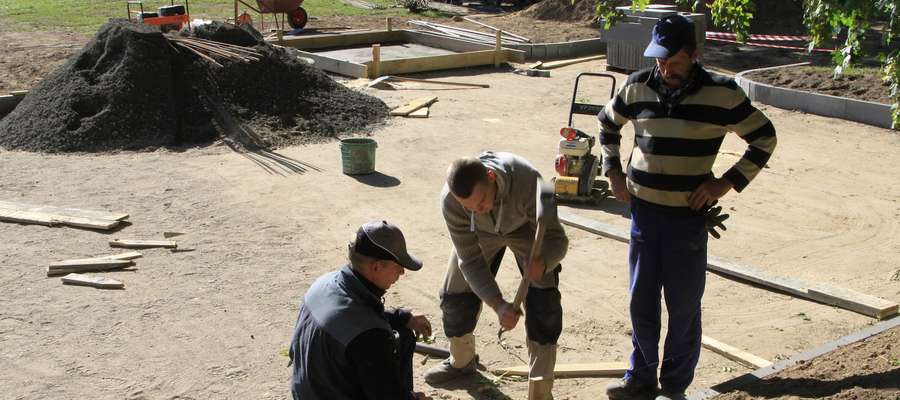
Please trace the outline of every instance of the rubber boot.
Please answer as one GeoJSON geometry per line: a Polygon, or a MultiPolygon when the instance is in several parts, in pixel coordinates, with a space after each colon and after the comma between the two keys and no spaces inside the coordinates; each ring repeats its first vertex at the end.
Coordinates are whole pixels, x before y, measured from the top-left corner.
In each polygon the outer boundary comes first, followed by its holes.
{"type": "Polygon", "coordinates": [[[553,400],[552,389],[554,382],[554,373],[556,360],[557,344],[547,344],[543,345],[528,339],[527,344],[529,359],[529,379],[539,378],[538,391],[534,393],[534,398],[545,400],[553,400]]]}
{"type": "Polygon", "coordinates": [[[439,384],[464,376],[470,375],[476,373],[477,359],[475,352],[475,338],[473,334],[467,334],[460,337],[452,337],[448,338],[450,342],[450,357],[444,360],[439,364],[426,371],[424,377],[427,383],[432,384],[439,384]]]}

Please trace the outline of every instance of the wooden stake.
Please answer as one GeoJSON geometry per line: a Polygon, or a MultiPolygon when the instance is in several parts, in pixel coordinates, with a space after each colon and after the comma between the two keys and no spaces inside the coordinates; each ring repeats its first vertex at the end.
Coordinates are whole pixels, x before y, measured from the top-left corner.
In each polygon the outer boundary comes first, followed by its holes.
{"type": "Polygon", "coordinates": [[[128,248],[153,248],[157,247],[168,248],[177,248],[177,243],[173,241],[163,240],[141,240],[119,239],[115,239],[108,242],[111,247],[128,248]]]}
{"type": "Polygon", "coordinates": [[[113,279],[102,277],[91,276],[74,273],[70,273],[62,278],[62,282],[65,284],[87,286],[103,289],[120,289],[124,288],[124,284],[121,282],[113,279]]]}
{"type": "Polygon", "coordinates": [[[372,44],[372,69],[370,74],[370,78],[378,78],[380,75],[380,44],[372,44]]]}
{"type": "Polygon", "coordinates": [[[552,395],[549,390],[547,386],[549,382],[544,380],[542,377],[534,377],[529,379],[528,396],[528,400],[552,400],[552,395]]]}
{"type": "Polygon", "coordinates": [[[495,68],[499,68],[501,60],[501,43],[502,31],[498,30],[496,32],[496,42],[495,47],[494,64],[495,68]]]}
{"type": "Polygon", "coordinates": [[[393,18],[390,17],[386,18],[387,31],[392,31],[392,19],[393,18]]]}

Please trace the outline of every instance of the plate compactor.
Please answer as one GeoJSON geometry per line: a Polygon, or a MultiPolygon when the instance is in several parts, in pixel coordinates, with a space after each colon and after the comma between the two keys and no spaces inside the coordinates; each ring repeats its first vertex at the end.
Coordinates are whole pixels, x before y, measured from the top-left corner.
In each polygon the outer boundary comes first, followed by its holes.
{"type": "Polygon", "coordinates": [[[615,95],[616,80],[614,76],[602,73],[580,73],[576,78],[567,126],[560,130],[561,138],[558,147],[558,155],[555,162],[555,168],[559,176],[554,178],[554,192],[558,201],[596,205],[611,194],[608,182],[597,178],[601,167],[602,155],[593,155],[591,151],[596,143],[596,138],[578,129],[573,127],[573,114],[596,116],[603,110],[604,105],[577,102],[578,86],[582,77],[590,77],[608,79],[612,80],[610,98],[615,95]]]}

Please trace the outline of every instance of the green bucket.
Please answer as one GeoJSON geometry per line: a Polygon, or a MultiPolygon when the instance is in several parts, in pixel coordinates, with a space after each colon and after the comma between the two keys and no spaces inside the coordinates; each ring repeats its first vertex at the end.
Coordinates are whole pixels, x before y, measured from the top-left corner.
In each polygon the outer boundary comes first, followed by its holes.
{"type": "Polygon", "coordinates": [[[349,138],[341,140],[340,149],[341,149],[342,169],[343,173],[348,175],[365,174],[369,174],[375,172],[375,152],[377,147],[377,143],[374,139],[368,138],[349,138]]]}

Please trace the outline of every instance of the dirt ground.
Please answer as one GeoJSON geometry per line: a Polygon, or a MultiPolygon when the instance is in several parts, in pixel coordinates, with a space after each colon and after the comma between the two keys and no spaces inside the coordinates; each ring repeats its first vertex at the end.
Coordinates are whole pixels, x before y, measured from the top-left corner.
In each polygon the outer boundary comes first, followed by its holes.
{"type": "MultiPolygon", "coordinates": [[[[445,167],[454,158],[488,149],[514,151],[531,160],[547,176],[552,176],[559,128],[565,123],[574,77],[578,72],[607,70],[602,60],[553,70],[551,78],[530,78],[488,68],[418,75],[490,84],[491,89],[422,89],[411,84],[401,91],[366,90],[394,107],[426,94],[439,96],[428,119],[392,119],[373,133],[379,144],[376,175],[357,177],[342,175],[337,142],[285,148],[275,153],[238,154],[219,143],[205,147],[139,153],[48,155],[17,152],[0,152],[0,199],[131,213],[131,225],[115,233],[0,223],[0,349],[0,388],[12,399],[77,398],[108,399],[289,399],[286,351],[301,296],[316,277],[343,264],[346,244],[357,226],[370,219],[389,219],[405,230],[411,251],[426,262],[422,271],[406,274],[386,297],[386,304],[422,310],[439,326],[438,289],[444,274],[449,241],[437,204],[445,167]],[[190,252],[145,251],[135,270],[102,274],[126,282],[125,291],[105,291],[61,285],[57,278],[45,278],[44,267],[50,261],[116,253],[106,245],[111,238],[161,238],[164,231],[188,232],[176,240],[190,252]],[[294,174],[286,164],[291,159],[311,163],[323,170],[294,174]]],[[[900,300],[900,180],[897,173],[900,139],[895,132],[860,124],[762,106],[779,131],[779,146],[767,167],[743,194],[730,193],[722,202],[732,215],[723,239],[710,242],[710,254],[760,268],[767,274],[844,287],[895,301],[900,300]]],[[[869,317],[751,287],[709,275],[704,303],[704,334],[773,361],[846,335],[872,323],[869,317]]],[[[627,289],[627,246],[568,228],[571,244],[561,279],[565,327],[560,343],[559,363],[626,361],[630,349],[627,289]]],[[[0,92],[29,88],[84,43],[88,37],[56,32],[20,34],[0,33],[0,92]]],[[[426,386],[420,375],[438,361],[415,356],[416,387],[439,399],[524,399],[527,384],[513,380],[494,381],[490,375],[441,388],[426,386]]],[[[486,367],[518,365],[526,355],[522,326],[505,335],[510,351],[496,344],[497,319],[487,310],[478,325],[479,351],[486,367]]],[[[746,372],[746,368],[704,350],[692,389],[704,388],[746,372]]],[[[608,379],[558,379],[555,394],[558,399],[601,399],[608,379]]],[[[624,206],[610,200],[597,210],[571,209],[576,213],[622,227],[628,223],[624,206]]],[[[722,70],[780,59],[735,46],[733,64],[715,64],[722,70]]],[[[720,174],[739,158],[745,143],[730,136],[714,169],[720,174]]],[[[518,281],[510,256],[498,276],[504,292],[511,296],[518,281]]],[[[609,85],[599,82],[578,98],[605,102],[609,85]]],[[[847,371],[862,371],[877,355],[844,361],[847,371]]],[[[593,132],[597,122],[585,117],[575,123],[593,132]]],[[[437,345],[447,346],[438,327],[437,345]]],[[[791,53],[783,53],[785,61],[796,62],[791,53]]]]}
{"type": "Polygon", "coordinates": [[[895,328],[860,342],[854,343],[788,369],[734,392],[715,397],[716,400],[790,399],[803,398],[825,398],[831,400],[897,400],[900,395],[900,328],[895,328]],[[848,364],[847,360],[865,360],[861,366],[857,363],[848,364]]]}
{"type": "MultiPolygon", "coordinates": [[[[445,168],[452,159],[490,149],[514,151],[531,160],[546,176],[552,176],[559,128],[565,121],[574,76],[581,71],[605,71],[603,61],[555,69],[551,78],[530,78],[488,68],[420,75],[491,84],[491,89],[370,91],[393,107],[430,93],[439,97],[428,119],[392,119],[373,135],[378,142],[377,174],[355,178],[341,174],[337,142],[286,148],[275,154],[236,154],[223,145],[143,153],[52,155],[10,152],[0,153],[0,199],[129,212],[131,225],[112,234],[65,228],[0,224],[0,303],[0,384],[13,399],[63,398],[134,399],[286,398],[289,375],[285,354],[301,296],[314,278],[344,263],[345,246],[358,224],[381,217],[397,223],[406,233],[411,251],[426,262],[423,271],[406,274],[386,297],[386,304],[422,310],[439,326],[438,288],[443,278],[450,243],[436,203],[445,168]],[[127,282],[125,291],[105,291],[61,285],[57,278],[45,278],[44,265],[51,261],[114,253],[105,243],[112,238],[160,238],[164,231],[188,232],[177,240],[193,252],[144,251],[135,271],[103,274],[127,282]],[[291,173],[277,155],[321,166],[322,172],[291,173]]],[[[732,215],[724,239],[711,241],[710,254],[758,267],[768,274],[836,285],[892,300],[900,299],[897,256],[900,251],[900,183],[897,178],[900,138],[889,130],[762,106],[779,131],[779,147],[769,165],[742,195],[730,194],[722,202],[732,215]]],[[[853,332],[873,322],[870,317],[762,290],[709,275],[704,304],[704,334],[774,361],[853,332]]],[[[571,245],[561,278],[565,327],[560,343],[559,363],[626,361],[630,346],[627,307],[627,246],[570,228],[571,245]]],[[[415,356],[416,386],[438,399],[524,399],[526,384],[520,381],[491,381],[490,376],[459,382],[448,388],[430,388],[420,374],[437,361],[415,356]]],[[[489,367],[517,365],[526,355],[521,325],[506,336],[510,352],[496,344],[497,323],[491,312],[484,312],[477,331],[482,361],[489,367]]],[[[745,368],[704,350],[692,390],[706,387],[746,372],[745,368]]],[[[608,379],[560,379],[556,386],[557,399],[600,399],[608,379]]],[[[598,210],[572,209],[577,213],[626,228],[623,206],[610,200],[598,210]]],[[[714,170],[724,172],[744,150],[743,141],[730,137],[714,170]]],[[[511,296],[518,280],[509,257],[498,278],[504,291],[511,296]]],[[[609,84],[599,83],[578,97],[600,103],[608,96],[609,84]]],[[[596,122],[585,117],[575,124],[593,130],[596,122]]],[[[438,328],[437,345],[447,345],[438,328]]],[[[848,359],[848,369],[865,361],[848,359]]]]}
{"type": "Polygon", "coordinates": [[[827,94],[840,97],[844,97],[885,104],[890,104],[892,101],[889,95],[889,85],[881,79],[880,75],[847,75],[839,80],[833,80],[831,72],[809,67],[796,67],[759,71],[747,74],[746,77],[755,81],[776,86],[827,94]]]}

